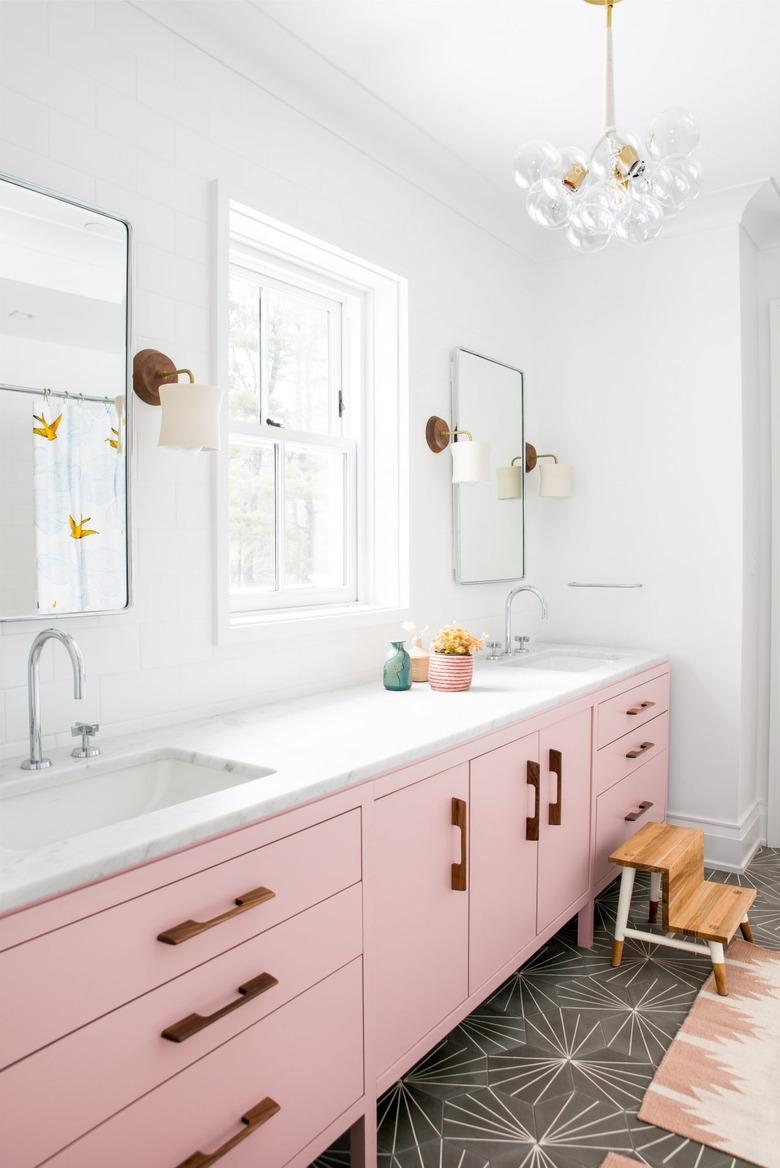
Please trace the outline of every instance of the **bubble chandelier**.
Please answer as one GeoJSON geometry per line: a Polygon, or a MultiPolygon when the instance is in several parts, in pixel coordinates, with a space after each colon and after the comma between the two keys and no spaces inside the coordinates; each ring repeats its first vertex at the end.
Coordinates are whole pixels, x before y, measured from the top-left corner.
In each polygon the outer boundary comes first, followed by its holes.
{"type": "Polygon", "coordinates": [[[699,194],[702,184],[702,166],[692,153],[699,141],[699,131],[690,113],[680,108],[668,108],[652,122],[643,147],[638,138],[617,128],[615,121],[612,28],[612,9],[619,0],[586,0],[606,9],[606,32],[603,131],[589,156],[573,145],[559,149],[548,141],[536,140],[525,143],[515,158],[514,175],[517,186],[527,191],[526,210],[535,224],[548,229],[564,229],[567,241],[579,252],[599,252],[614,238],[630,244],[643,244],[658,235],[665,219],[683,210],[699,194]]]}

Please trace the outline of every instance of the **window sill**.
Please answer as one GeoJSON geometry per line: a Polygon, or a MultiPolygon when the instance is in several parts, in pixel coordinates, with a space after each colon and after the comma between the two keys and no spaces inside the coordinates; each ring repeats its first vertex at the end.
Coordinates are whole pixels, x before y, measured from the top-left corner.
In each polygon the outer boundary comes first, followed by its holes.
{"type": "Polygon", "coordinates": [[[218,643],[223,644],[249,643],[256,641],[291,639],[306,634],[327,635],[349,629],[398,624],[409,616],[409,608],[385,607],[354,604],[335,605],[296,609],[283,609],[265,612],[233,613],[219,622],[218,643]]]}

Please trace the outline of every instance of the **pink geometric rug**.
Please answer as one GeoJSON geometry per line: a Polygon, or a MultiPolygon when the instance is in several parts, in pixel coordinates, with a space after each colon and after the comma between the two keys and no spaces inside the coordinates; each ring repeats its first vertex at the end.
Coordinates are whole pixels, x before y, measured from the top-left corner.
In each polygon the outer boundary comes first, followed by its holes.
{"type": "Polygon", "coordinates": [[[689,1015],[665,1055],[643,1101],[638,1118],[764,1168],[777,1168],[780,1159],[780,954],[743,941],[733,941],[727,954],[728,997],[718,997],[712,974],[702,988],[689,1015]]]}
{"type": "Polygon", "coordinates": [[[601,1168],[637,1168],[639,1162],[615,1153],[610,1153],[602,1163],[601,1168]]]}

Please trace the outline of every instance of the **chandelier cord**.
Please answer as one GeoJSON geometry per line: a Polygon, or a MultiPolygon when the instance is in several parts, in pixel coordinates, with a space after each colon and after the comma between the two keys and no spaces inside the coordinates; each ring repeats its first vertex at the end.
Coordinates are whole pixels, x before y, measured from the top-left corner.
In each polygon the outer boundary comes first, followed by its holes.
{"type": "Polygon", "coordinates": [[[615,107],[613,57],[612,22],[613,0],[605,0],[606,20],[604,95],[603,130],[602,139],[608,132],[615,130],[615,107]]]}

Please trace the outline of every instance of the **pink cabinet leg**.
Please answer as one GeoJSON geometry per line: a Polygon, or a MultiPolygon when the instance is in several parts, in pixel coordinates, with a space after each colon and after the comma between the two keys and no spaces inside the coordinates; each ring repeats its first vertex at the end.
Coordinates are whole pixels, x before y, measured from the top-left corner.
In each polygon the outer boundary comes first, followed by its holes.
{"type": "Polygon", "coordinates": [[[366,1099],[366,1114],[351,1127],[350,1134],[350,1158],[351,1168],[376,1168],[377,1160],[377,1127],[376,1104],[366,1099]]]}
{"type": "Polygon", "coordinates": [[[594,939],[594,900],[589,900],[578,913],[578,922],[577,943],[580,948],[592,948],[594,939]]]}

